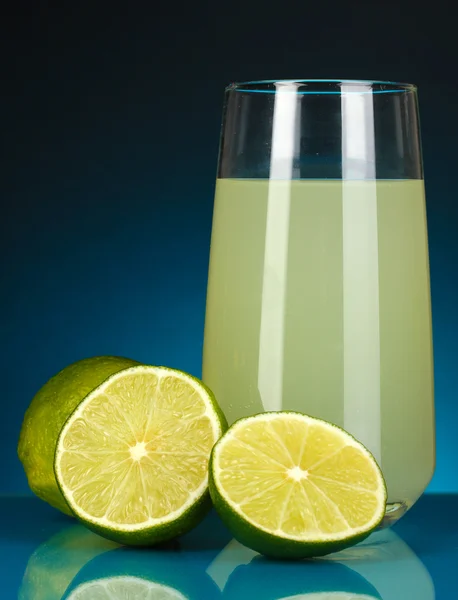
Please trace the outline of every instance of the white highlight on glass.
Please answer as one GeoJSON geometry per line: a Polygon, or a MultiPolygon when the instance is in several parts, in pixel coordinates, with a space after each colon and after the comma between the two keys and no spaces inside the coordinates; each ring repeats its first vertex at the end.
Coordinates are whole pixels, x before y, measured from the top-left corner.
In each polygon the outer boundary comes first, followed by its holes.
{"type": "Polygon", "coordinates": [[[376,188],[373,96],[369,85],[353,86],[343,86],[341,99],[342,121],[343,233],[343,299],[344,321],[344,427],[370,449],[379,464],[381,460],[380,353],[378,229],[376,188]],[[355,180],[366,180],[360,188],[355,180]]]}
{"type": "Polygon", "coordinates": [[[285,310],[287,275],[290,210],[291,179],[294,174],[294,158],[299,152],[298,145],[300,141],[296,133],[300,104],[296,92],[298,83],[277,83],[274,108],[270,171],[270,178],[273,182],[269,185],[264,261],[258,372],[258,390],[265,410],[281,410],[282,404],[285,310]]]}

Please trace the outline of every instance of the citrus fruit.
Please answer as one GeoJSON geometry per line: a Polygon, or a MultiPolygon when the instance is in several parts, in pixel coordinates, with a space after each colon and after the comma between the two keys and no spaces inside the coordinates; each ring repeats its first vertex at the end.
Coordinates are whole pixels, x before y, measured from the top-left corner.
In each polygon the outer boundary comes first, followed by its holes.
{"type": "Polygon", "coordinates": [[[303,558],[328,554],[359,542],[379,525],[385,513],[386,487],[382,474],[375,460],[366,448],[346,432],[334,425],[299,413],[289,412],[268,412],[236,421],[215,446],[210,459],[210,493],[216,509],[237,540],[264,555],[282,558],[303,558]]]}
{"type": "Polygon", "coordinates": [[[178,536],[188,531],[198,523],[211,506],[208,490],[208,463],[211,449],[226,427],[225,420],[211,392],[197,379],[183,372],[163,367],[138,365],[116,373],[87,395],[67,420],[58,439],[54,464],[58,484],[67,503],[75,515],[88,527],[108,538],[125,544],[150,545],[178,536]]]}
{"type": "Polygon", "coordinates": [[[107,356],[100,356],[81,360],[66,367],[48,381],[35,395],[25,414],[19,438],[18,453],[28,479],[29,486],[35,494],[56,508],[67,514],[71,513],[56,483],[53,466],[54,456],[57,442],[61,429],[69,416],[85,396],[110,376],[121,370],[140,363],[126,358],[107,356]]]}

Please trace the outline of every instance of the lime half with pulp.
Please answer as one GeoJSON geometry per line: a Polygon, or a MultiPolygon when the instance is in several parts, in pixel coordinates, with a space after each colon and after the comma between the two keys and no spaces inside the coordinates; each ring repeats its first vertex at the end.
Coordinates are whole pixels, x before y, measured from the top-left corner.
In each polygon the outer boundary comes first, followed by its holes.
{"type": "Polygon", "coordinates": [[[90,528],[108,538],[125,544],[150,545],[173,538],[188,531],[198,523],[210,507],[208,491],[208,463],[211,450],[225,428],[225,420],[212,394],[201,381],[183,372],[163,367],[138,365],[121,371],[110,377],[88,395],[66,421],[58,440],[54,464],[56,478],[64,498],[75,515],[90,528]]]}
{"type": "Polygon", "coordinates": [[[386,486],[380,469],[370,452],[349,434],[333,424],[298,413],[288,412],[269,412],[238,420],[213,448],[210,464],[210,492],[216,509],[237,540],[266,556],[285,558],[299,558],[319,556],[334,552],[361,541],[379,525],[385,513],[386,499],[386,486]]]}

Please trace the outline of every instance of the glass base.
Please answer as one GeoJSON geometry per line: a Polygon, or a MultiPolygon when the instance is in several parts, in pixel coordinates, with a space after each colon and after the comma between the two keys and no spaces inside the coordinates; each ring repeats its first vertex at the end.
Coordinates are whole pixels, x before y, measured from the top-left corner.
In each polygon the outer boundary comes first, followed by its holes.
{"type": "Polygon", "coordinates": [[[390,527],[400,519],[407,511],[409,507],[406,502],[394,502],[392,503],[388,503],[386,507],[386,511],[385,516],[380,525],[378,529],[382,529],[390,527]]]}

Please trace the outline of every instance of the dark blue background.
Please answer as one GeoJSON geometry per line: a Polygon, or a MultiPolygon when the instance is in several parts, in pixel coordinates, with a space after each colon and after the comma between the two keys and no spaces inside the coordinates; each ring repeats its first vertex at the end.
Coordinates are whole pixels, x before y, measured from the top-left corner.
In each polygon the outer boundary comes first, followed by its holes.
{"type": "Polygon", "coordinates": [[[253,2],[167,4],[135,11],[126,2],[122,13],[113,6],[103,13],[100,3],[63,3],[68,7],[52,10],[15,2],[16,15],[2,18],[2,136],[5,150],[1,170],[1,280],[0,315],[1,347],[0,492],[27,492],[27,484],[15,452],[22,416],[35,391],[53,374],[71,362],[87,356],[102,354],[124,355],[152,364],[164,364],[200,374],[211,219],[223,90],[233,80],[273,78],[354,78],[411,81],[419,85],[427,192],[432,283],[436,389],[438,467],[429,491],[458,491],[458,386],[456,377],[458,220],[457,179],[458,88],[456,76],[457,38],[443,2],[422,8],[418,2],[379,6],[369,2],[327,3],[312,7],[308,2],[253,2]]]}

